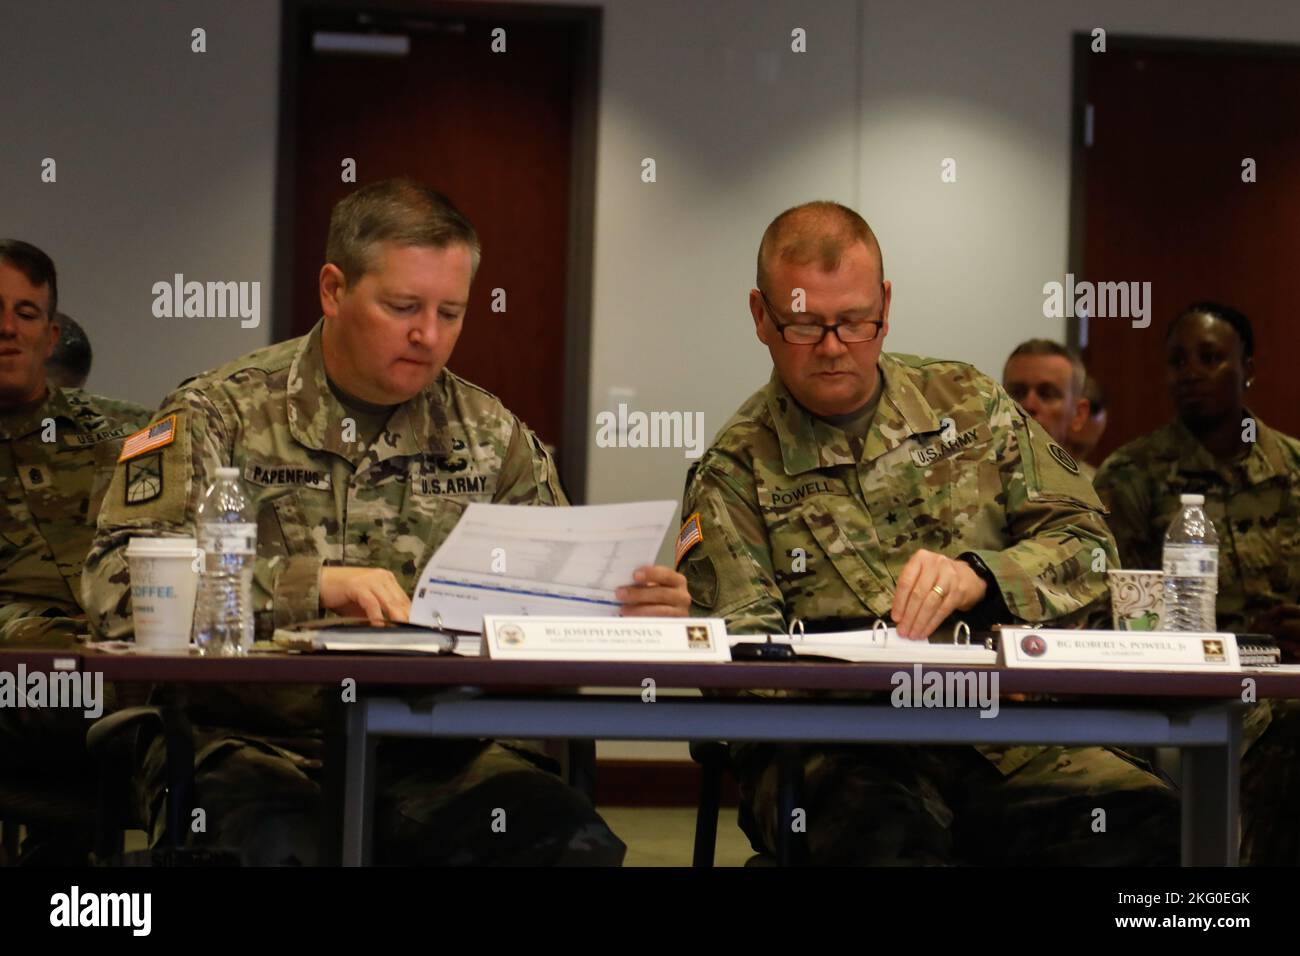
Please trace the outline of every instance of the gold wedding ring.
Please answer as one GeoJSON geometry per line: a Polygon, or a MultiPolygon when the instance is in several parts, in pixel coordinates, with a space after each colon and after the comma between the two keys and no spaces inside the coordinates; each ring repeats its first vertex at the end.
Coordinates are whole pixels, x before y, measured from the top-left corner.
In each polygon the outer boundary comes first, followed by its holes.
{"type": "Polygon", "coordinates": [[[936,584],[931,588],[941,599],[945,596],[945,591],[940,585],[936,584]]]}

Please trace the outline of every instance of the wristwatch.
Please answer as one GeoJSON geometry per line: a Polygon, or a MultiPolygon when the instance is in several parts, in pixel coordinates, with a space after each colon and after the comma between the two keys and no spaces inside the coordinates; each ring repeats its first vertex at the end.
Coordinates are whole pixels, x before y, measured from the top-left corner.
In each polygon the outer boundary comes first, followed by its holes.
{"type": "Polygon", "coordinates": [[[996,577],[977,552],[966,552],[957,556],[956,560],[966,563],[986,585],[985,595],[979,603],[964,614],[963,618],[973,630],[986,630],[996,623],[1006,623],[1011,621],[1012,616],[1004,601],[999,584],[996,577]]]}

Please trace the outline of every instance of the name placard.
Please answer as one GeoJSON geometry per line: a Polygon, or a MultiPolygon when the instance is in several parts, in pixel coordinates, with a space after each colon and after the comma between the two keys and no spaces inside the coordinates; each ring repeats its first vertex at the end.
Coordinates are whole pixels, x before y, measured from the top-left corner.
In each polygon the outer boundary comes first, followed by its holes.
{"type": "Polygon", "coordinates": [[[705,662],[730,660],[730,648],[723,620],[698,618],[633,618],[485,615],[482,654],[490,658],[513,660],[649,661],[676,661],[705,662]]]}
{"type": "Polygon", "coordinates": [[[1229,633],[1152,631],[1148,632],[1093,630],[1003,628],[999,643],[1000,663],[1006,667],[1135,671],[1237,671],[1241,669],[1235,636],[1229,633]]]}

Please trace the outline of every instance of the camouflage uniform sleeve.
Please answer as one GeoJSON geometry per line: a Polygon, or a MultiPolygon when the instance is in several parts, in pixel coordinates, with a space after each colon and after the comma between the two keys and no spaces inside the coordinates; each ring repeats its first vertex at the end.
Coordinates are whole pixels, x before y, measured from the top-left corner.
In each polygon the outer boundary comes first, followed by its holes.
{"type": "MultiPolygon", "coordinates": [[[[133,633],[129,572],[125,552],[130,537],[193,537],[197,507],[218,466],[231,462],[232,439],[227,423],[216,404],[200,391],[184,390],[169,396],[153,421],[162,421],[174,414],[177,418],[174,440],[157,452],[149,452],[118,464],[101,508],[95,537],[82,574],[82,597],[94,636],[100,639],[120,639],[133,633]]],[[[273,607],[276,625],[319,616],[319,578],[322,561],[317,555],[306,555],[287,558],[258,558],[254,566],[253,608],[273,607]]]]}
{"type": "Polygon", "coordinates": [[[513,427],[503,455],[493,502],[501,504],[545,505],[568,505],[569,501],[562,488],[553,458],[538,436],[519,419],[512,416],[513,427]]]}
{"type": "Polygon", "coordinates": [[[1104,510],[1090,482],[1080,472],[1077,463],[1034,422],[1024,416],[1000,387],[989,420],[1004,425],[997,451],[1006,511],[1007,534],[1014,543],[1007,549],[975,551],[994,575],[1007,610],[1017,619],[1030,622],[1052,621],[1062,625],[1080,624],[1103,614],[1109,597],[1103,569],[1118,566],[1114,540],[1104,520],[1104,510]]]}
{"type": "Polygon", "coordinates": [[[131,635],[133,629],[129,578],[125,549],[131,537],[184,537],[193,534],[193,527],[185,522],[198,451],[204,443],[203,415],[194,413],[199,398],[182,393],[168,397],[152,422],[161,422],[174,413],[176,420],[173,440],[157,452],[151,452],[116,465],[99,514],[96,533],[82,573],[82,603],[90,620],[92,633],[99,639],[119,639],[131,635]],[[145,469],[151,470],[154,487],[146,487],[145,469]],[[128,502],[128,491],[138,500],[128,502]]]}
{"type": "Polygon", "coordinates": [[[683,504],[683,521],[699,513],[702,539],[678,561],[678,570],[685,575],[692,598],[691,615],[724,618],[729,633],[774,634],[785,633],[782,595],[777,583],[771,550],[758,502],[751,471],[741,462],[715,449],[708,451],[686,486],[683,504]]]}
{"type": "Polygon", "coordinates": [[[16,603],[10,602],[0,609],[0,648],[63,648],[76,646],[78,638],[88,633],[88,624],[84,616],[67,616],[67,609],[44,603],[16,603]]]}
{"type": "Polygon", "coordinates": [[[1129,454],[1120,449],[1109,456],[1098,471],[1094,485],[1102,501],[1109,511],[1108,524],[1115,538],[1122,566],[1134,569],[1156,569],[1162,566],[1161,559],[1162,533],[1154,533],[1149,515],[1152,509],[1151,492],[1148,475],[1129,454]]]}

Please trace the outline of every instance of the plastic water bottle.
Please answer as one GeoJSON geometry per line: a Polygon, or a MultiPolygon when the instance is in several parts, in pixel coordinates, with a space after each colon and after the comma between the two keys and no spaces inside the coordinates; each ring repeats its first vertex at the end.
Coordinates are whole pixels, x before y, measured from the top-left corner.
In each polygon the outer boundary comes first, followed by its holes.
{"type": "Polygon", "coordinates": [[[252,578],[256,551],[257,524],[249,519],[250,506],[241,488],[239,468],[218,467],[216,480],[207,491],[199,507],[196,520],[198,544],[203,553],[203,568],[197,592],[195,618],[195,641],[201,653],[208,656],[233,656],[245,654],[251,648],[253,640],[252,578]]]}
{"type": "Polygon", "coordinates": [[[1216,631],[1216,600],[1218,581],[1218,536],[1214,526],[1203,510],[1204,495],[1184,494],[1180,496],[1182,512],[1171,524],[1164,539],[1163,558],[1165,620],[1163,629],[1175,631],[1216,631]]]}

